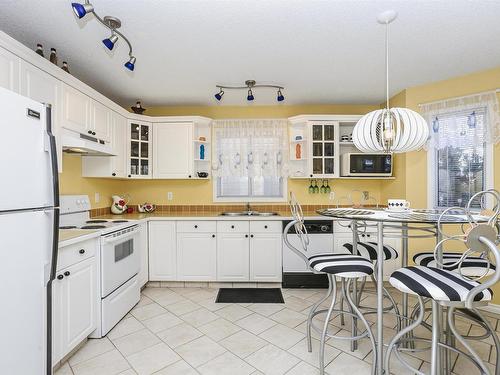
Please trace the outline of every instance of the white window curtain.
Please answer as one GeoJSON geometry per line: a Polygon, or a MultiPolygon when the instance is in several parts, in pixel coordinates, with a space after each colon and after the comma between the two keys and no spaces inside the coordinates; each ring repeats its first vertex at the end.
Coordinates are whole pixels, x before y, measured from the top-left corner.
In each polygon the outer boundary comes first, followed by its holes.
{"type": "Polygon", "coordinates": [[[449,99],[421,105],[420,108],[422,114],[429,124],[430,136],[429,141],[426,146],[427,149],[442,149],[446,147],[460,145],[464,142],[469,143],[472,141],[478,144],[486,143],[493,144],[500,142],[500,110],[496,92],[492,91],[461,97],[449,99]],[[443,131],[442,126],[446,127],[446,131],[443,131]]]}
{"type": "Polygon", "coordinates": [[[215,152],[213,166],[214,174],[219,177],[264,177],[268,176],[277,177],[286,177],[287,171],[288,150],[287,143],[287,119],[246,119],[244,120],[221,120],[215,121],[213,126],[215,147],[215,152]]]}

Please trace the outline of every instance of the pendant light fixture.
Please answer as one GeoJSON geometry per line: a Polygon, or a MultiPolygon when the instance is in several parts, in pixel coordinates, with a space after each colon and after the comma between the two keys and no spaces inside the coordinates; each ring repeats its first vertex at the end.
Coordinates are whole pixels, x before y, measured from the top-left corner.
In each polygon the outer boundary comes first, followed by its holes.
{"type": "Polygon", "coordinates": [[[429,134],[428,126],[424,118],[416,112],[406,108],[390,108],[389,103],[389,24],[395,20],[397,16],[396,12],[392,10],[388,10],[378,15],[377,21],[386,27],[386,108],[373,111],[363,116],[354,127],[352,136],[354,144],[360,151],[367,152],[376,152],[401,153],[415,151],[421,148],[427,141],[429,134]]]}
{"type": "Polygon", "coordinates": [[[92,13],[99,22],[111,31],[111,36],[102,40],[103,45],[110,50],[112,50],[120,37],[126,42],[129,48],[129,60],[124,65],[128,70],[133,71],[135,67],[136,58],[132,55],[132,46],[128,39],[120,32],[118,30],[121,26],[121,22],[118,18],[110,16],[106,16],[102,18],[96,14],[95,10],[92,4],[90,4],[89,0],[85,0],[84,3],[79,3],[73,2],[71,5],[75,16],[80,19],[84,17],[88,14],[92,13]]]}
{"type": "Polygon", "coordinates": [[[281,90],[284,90],[284,87],[276,85],[264,84],[257,84],[255,80],[245,80],[245,86],[231,86],[215,85],[220,90],[214,96],[219,102],[224,94],[224,89],[243,89],[247,90],[247,101],[252,101],[256,98],[253,93],[253,89],[258,88],[272,88],[277,89],[277,101],[280,102],[284,101],[285,98],[281,90]]]}

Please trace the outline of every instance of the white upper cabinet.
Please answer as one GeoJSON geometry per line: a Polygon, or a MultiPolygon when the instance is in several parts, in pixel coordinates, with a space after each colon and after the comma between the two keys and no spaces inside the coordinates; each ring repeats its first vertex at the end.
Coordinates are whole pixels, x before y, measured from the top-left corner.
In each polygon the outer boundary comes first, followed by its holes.
{"type": "Polygon", "coordinates": [[[127,169],[127,119],[115,112],[110,112],[111,122],[111,137],[114,156],[82,156],[82,177],[98,177],[121,178],[126,177],[127,169]]]}
{"type": "Polygon", "coordinates": [[[93,136],[90,124],[90,110],[91,100],[88,96],[66,84],[63,84],[62,121],[61,126],[67,129],[75,131],[82,134],[87,134],[93,136]]]}
{"type": "Polygon", "coordinates": [[[91,118],[90,129],[95,137],[106,142],[110,142],[111,136],[111,120],[113,111],[108,108],[100,103],[92,99],[91,104],[91,118]]]}
{"type": "Polygon", "coordinates": [[[153,135],[151,123],[141,121],[129,120],[127,134],[128,134],[127,151],[127,177],[132,178],[147,179],[152,177],[152,171],[151,167],[152,163],[152,150],[151,150],[153,135]]]}
{"type": "Polygon", "coordinates": [[[15,92],[19,92],[19,65],[20,61],[19,57],[0,47],[0,86],[15,92]]]}
{"type": "Polygon", "coordinates": [[[154,124],[154,144],[153,148],[154,152],[153,163],[153,178],[160,179],[184,179],[193,177],[193,123],[181,123],[160,123],[154,124]]]}

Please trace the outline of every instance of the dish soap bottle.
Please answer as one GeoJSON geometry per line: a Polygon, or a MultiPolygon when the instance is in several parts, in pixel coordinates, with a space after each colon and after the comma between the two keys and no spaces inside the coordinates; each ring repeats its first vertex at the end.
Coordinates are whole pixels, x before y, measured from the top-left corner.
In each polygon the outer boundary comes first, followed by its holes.
{"type": "Polygon", "coordinates": [[[200,145],[200,159],[203,160],[204,160],[205,156],[205,147],[204,145],[200,145]]]}
{"type": "Polygon", "coordinates": [[[56,50],[55,48],[51,48],[51,52],[49,58],[50,62],[56,65],[57,65],[57,59],[56,50]]]}
{"type": "Polygon", "coordinates": [[[37,44],[36,51],[34,51],[42,57],[44,57],[43,48],[42,44],[37,44]]]}

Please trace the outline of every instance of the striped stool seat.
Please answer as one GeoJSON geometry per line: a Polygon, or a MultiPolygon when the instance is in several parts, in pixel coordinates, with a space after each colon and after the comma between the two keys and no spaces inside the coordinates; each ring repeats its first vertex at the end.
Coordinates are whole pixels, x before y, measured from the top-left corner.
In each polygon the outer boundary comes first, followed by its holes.
{"type": "MultiPolygon", "coordinates": [[[[358,242],[357,251],[358,249],[358,254],[365,258],[373,261],[377,261],[377,248],[378,246],[376,242],[358,242]]],[[[398,253],[393,247],[383,244],[384,260],[398,259],[398,253]]],[[[343,247],[345,247],[353,255],[353,242],[343,243],[343,247]]]]}
{"type": "Polygon", "coordinates": [[[317,271],[335,275],[340,277],[349,278],[355,278],[368,276],[373,274],[373,264],[368,260],[358,255],[325,253],[315,255],[308,258],[310,267],[317,271]]]}
{"type": "MultiPolygon", "coordinates": [[[[479,283],[462,277],[455,272],[445,270],[432,267],[415,266],[401,268],[393,272],[389,280],[392,286],[405,293],[431,298],[437,301],[441,301],[464,302],[469,291],[480,284],[479,283]]],[[[491,289],[487,289],[480,293],[475,297],[475,301],[491,301],[493,293],[491,289]]]]}
{"type": "MultiPolygon", "coordinates": [[[[488,260],[480,257],[474,257],[470,256],[462,261],[460,272],[463,276],[474,277],[478,277],[484,275],[489,265],[488,275],[493,274],[496,269],[495,265],[491,264],[488,260]]],[[[463,254],[456,252],[445,252],[443,255],[443,269],[450,271],[459,271],[459,265],[452,265],[457,262],[463,254]]],[[[436,267],[437,265],[433,252],[421,252],[414,255],[413,260],[416,265],[431,267],[436,267]]]]}

